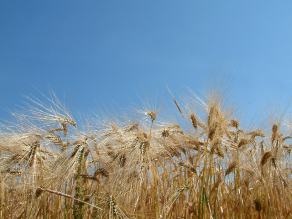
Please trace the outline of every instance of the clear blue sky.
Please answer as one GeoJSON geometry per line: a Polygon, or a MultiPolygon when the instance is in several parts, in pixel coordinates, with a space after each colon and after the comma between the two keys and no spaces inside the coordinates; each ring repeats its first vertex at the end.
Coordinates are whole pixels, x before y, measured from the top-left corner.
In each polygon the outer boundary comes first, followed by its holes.
{"type": "Polygon", "coordinates": [[[204,94],[213,87],[219,87],[235,107],[239,114],[249,119],[256,117],[266,112],[282,110],[292,98],[292,1],[216,1],[130,0],[82,1],[70,0],[30,1],[0,0],[0,116],[5,117],[7,111],[22,103],[24,96],[54,90],[61,99],[65,96],[67,104],[79,113],[92,111],[96,109],[117,106],[123,108],[134,104],[139,105],[144,99],[158,103],[162,100],[171,100],[167,92],[167,86],[178,96],[185,94],[188,87],[200,94],[204,94]]]}

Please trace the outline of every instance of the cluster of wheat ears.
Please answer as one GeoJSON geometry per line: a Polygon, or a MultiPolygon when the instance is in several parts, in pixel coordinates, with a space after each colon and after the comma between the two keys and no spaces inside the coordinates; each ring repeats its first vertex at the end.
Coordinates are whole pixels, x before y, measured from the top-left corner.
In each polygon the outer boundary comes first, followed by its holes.
{"type": "Polygon", "coordinates": [[[181,124],[160,121],[160,114],[153,110],[146,110],[141,120],[116,122],[112,121],[89,124],[82,129],[59,101],[53,98],[48,106],[35,99],[31,101],[31,107],[23,114],[14,114],[15,118],[14,122],[4,125],[0,134],[0,218],[145,218],[292,218],[291,150],[289,128],[285,128],[280,122],[272,124],[265,132],[259,129],[246,131],[230,113],[224,112],[219,101],[213,98],[204,102],[195,98],[196,106],[174,99],[174,105],[177,109],[177,115],[181,124]]]}

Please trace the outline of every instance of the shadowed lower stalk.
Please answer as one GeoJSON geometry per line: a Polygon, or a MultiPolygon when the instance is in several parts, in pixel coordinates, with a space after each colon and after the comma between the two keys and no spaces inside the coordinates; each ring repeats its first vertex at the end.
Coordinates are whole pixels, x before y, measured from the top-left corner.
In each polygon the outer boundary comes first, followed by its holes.
{"type": "MultiPolygon", "coordinates": [[[[79,155],[77,171],[76,176],[75,194],[74,198],[81,200],[85,199],[84,198],[85,189],[85,185],[86,181],[84,177],[80,176],[87,170],[85,170],[86,166],[86,158],[88,154],[89,153],[86,153],[84,146],[80,151],[80,155],[79,155]]],[[[84,206],[84,204],[75,200],[74,199],[73,208],[73,213],[74,219],[82,219],[84,214],[83,210],[84,206]]]]}

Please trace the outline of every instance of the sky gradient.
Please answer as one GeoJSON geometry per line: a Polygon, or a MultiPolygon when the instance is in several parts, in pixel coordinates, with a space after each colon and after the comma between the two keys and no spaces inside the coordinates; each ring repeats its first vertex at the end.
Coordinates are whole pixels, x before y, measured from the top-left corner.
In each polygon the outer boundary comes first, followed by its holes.
{"type": "Polygon", "coordinates": [[[23,95],[35,95],[39,92],[46,93],[53,90],[74,111],[81,114],[105,108],[122,109],[148,101],[158,105],[162,102],[172,102],[166,88],[169,87],[178,97],[186,95],[189,88],[200,95],[206,95],[210,89],[219,89],[241,117],[251,120],[273,112],[282,112],[290,103],[292,99],[292,1],[182,1],[164,0],[82,1],[70,0],[30,1],[0,0],[0,116],[5,118],[8,112],[23,102],[23,95]]]}

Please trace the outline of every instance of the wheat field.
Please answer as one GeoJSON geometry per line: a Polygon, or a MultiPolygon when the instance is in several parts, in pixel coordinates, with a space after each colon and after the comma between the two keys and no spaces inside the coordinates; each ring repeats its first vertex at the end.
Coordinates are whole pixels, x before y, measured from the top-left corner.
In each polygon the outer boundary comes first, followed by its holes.
{"type": "Polygon", "coordinates": [[[258,129],[247,130],[242,127],[240,122],[224,109],[218,98],[210,98],[205,101],[194,97],[194,104],[174,99],[173,104],[180,122],[168,122],[161,119],[162,113],[152,110],[144,110],[139,119],[119,121],[115,119],[85,124],[79,124],[64,106],[55,98],[51,98],[46,105],[37,99],[30,99],[30,106],[21,113],[13,113],[14,118],[11,122],[3,124],[0,135],[0,192],[0,218],[72,218],[76,219],[87,218],[117,218],[121,219],[132,218],[144,219],[159,218],[214,218],[292,218],[292,169],[291,165],[292,131],[284,121],[275,122],[264,130],[258,129]]]}

